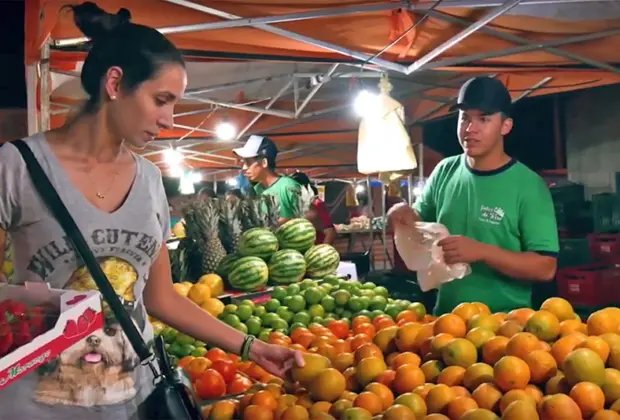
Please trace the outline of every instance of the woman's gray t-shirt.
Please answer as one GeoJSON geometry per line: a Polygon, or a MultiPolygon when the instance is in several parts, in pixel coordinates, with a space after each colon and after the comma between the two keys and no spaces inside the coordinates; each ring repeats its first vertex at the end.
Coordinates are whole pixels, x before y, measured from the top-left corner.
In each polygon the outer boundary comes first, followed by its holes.
{"type": "MultiPolygon", "coordinates": [[[[0,420],[25,419],[128,419],[135,415],[136,407],[152,390],[152,376],[148,369],[139,364],[135,352],[113,319],[106,327],[64,351],[56,360],[8,387],[0,393],[0,420]]],[[[153,337],[144,307],[142,296],[151,266],[169,234],[169,210],[159,169],[145,158],[135,155],[137,166],[134,182],[123,205],[113,213],[103,212],[90,203],[72,183],[43,135],[39,134],[25,140],[61,197],[119,295],[133,306],[131,315],[147,340],[153,337]]],[[[35,281],[47,282],[55,289],[97,289],[86,269],[79,262],[63,231],[37,194],[18,150],[11,143],[0,146],[0,228],[9,232],[13,242],[14,284],[35,281]]]]}

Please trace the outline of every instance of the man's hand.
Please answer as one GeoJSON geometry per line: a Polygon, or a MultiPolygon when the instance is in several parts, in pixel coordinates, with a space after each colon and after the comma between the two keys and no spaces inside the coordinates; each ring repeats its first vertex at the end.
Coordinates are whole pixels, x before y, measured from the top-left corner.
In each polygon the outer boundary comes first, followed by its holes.
{"type": "Polygon", "coordinates": [[[442,249],[444,253],[444,259],[446,264],[467,263],[479,262],[485,258],[485,250],[487,245],[467,237],[459,235],[453,235],[439,241],[438,244],[442,249]]]}
{"type": "Polygon", "coordinates": [[[418,218],[416,212],[406,203],[400,203],[395,205],[388,211],[387,215],[393,226],[400,225],[409,226],[413,226],[418,218]]]}

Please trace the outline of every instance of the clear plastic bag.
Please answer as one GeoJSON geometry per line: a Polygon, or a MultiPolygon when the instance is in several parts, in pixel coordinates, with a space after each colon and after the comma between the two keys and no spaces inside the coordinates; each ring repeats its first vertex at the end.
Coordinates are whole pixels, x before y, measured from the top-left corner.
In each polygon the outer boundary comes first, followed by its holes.
{"type": "Polygon", "coordinates": [[[439,288],[441,284],[462,278],[471,273],[471,268],[468,264],[462,263],[450,265],[445,264],[442,249],[436,244],[442,239],[450,235],[447,228],[441,224],[433,223],[418,222],[413,225],[394,224],[394,239],[396,248],[408,269],[417,272],[418,282],[421,290],[425,292],[430,290],[439,288]]]}

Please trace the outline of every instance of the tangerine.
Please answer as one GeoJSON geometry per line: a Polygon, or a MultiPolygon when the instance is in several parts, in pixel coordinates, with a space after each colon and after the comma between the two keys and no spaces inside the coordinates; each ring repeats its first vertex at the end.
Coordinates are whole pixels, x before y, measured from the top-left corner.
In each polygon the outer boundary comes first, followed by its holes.
{"type": "Polygon", "coordinates": [[[461,396],[454,399],[446,406],[445,411],[446,415],[452,420],[458,420],[462,418],[466,413],[472,410],[479,408],[478,405],[474,399],[470,397],[461,396]]]}
{"type": "Polygon", "coordinates": [[[565,359],[562,365],[562,370],[570,386],[573,386],[580,382],[591,382],[599,386],[603,386],[605,379],[605,365],[597,353],[592,350],[585,348],[580,348],[571,352],[565,359]]]}
{"type": "Polygon", "coordinates": [[[597,412],[603,410],[605,405],[605,395],[600,387],[590,382],[580,382],[571,388],[569,395],[578,405],[584,418],[590,418],[597,412]]]}
{"type": "Polygon", "coordinates": [[[466,324],[464,320],[457,315],[453,314],[445,314],[440,316],[434,323],[433,331],[434,335],[445,333],[449,334],[457,338],[461,338],[465,337],[467,330],[466,324]]]}
{"type": "Polygon", "coordinates": [[[383,405],[380,397],[372,392],[364,391],[357,396],[353,402],[353,406],[362,408],[369,412],[373,416],[379,414],[383,411],[383,405]]]}
{"type": "Polygon", "coordinates": [[[493,412],[489,410],[481,408],[478,408],[471,410],[466,413],[460,417],[460,420],[499,420],[500,418],[493,412]]]}
{"type": "Polygon", "coordinates": [[[548,352],[540,350],[534,350],[522,358],[527,364],[530,369],[531,375],[531,382],[536,383],[544,383],[557,374],[557,363],[552,355],[548,352]]]}
{"type": "Polygon", "coordinates": [[[394,403],[394,396],[390,388],[382,384],[374,382],[367,385],[364,389],[365,391],[370,392],[376,395],[381,399],[382,405],[382,410],[386,409],[394,403]]]}
{"type": "Polygon", "coordinates": [[[524,331],[534,334],[538,339],[549,342],[554,340],[560,335],[560,324],[558,318],[552,313],[545,310],[539,310],[532,315],[527,322],[524,328],[524,331]]]}
{"type": "Polygon", "coordinates": [[[543,398],[543,399],[538,406],[538,410],[541,420],[582,420],[582,415],[579,406],[567,395],[560,393],[558,394],[550,395],[543,398]]]}
{"type": "Polygon", "coordinates": [[[477,403],[480,408],[484,408],[493,411],[499,411],[499,404],[502,397],[502,393],[499,388],[495,385],[491,383],[483,383],[476,388],[472,393],[472,397],[477,403]]]}
{"type": "Polygon", "coordinates": [[[448,385],[439,384],[430,389],[426,397],[426,402],[428,413],[440,413],[446,408],[448,404],[456,398],[455,392],[448,385]]]}
{"type": "Polygon", "coordinates": [[[326,368],[317,374],[311,382],[309,389],[311,396],[316,400],[332,402],[337,400],[342,395],[346,388],[346,380],[342,373],[333,368],[326,368]]]}
{"type": "Polygon", "coordinates": [[[376,357],[369,357],[362,359],[356,368],[356,378],[358,382],[361,386],[364,386],[371,382],[373,382],[376,377],[387,369],[385,362],[382,358],[376,357]]]}
{"type": "Polygon", "coordinates": [[[274,420],[273,410],[271,410],[266,407],[255,405],[248,405],[243,412],[243,420],[274,420]]]}
{"type": "Polygon", "coordinates": [[[392,386],[395,391],[400,394],[413,391],[417,387],[425,383],[425,376],[421,369],[412,365],[403,365],[396,370],[394,381],[392,382],[392,386]]]}
{"type": "Polygon", "coordinates": [[[553,314],[560,322],[562,321],[575,319],[575,313],[573,308],[571,304],[565,299],[558,297],[551,297],[544,301],[540,307],[541,310],[547,311],[553,314]]]}
{"type": "Polygon", "coordinates": [[[528,393],[521,389],[516,389],[508,391],[506,394],[504,394],[500,400],[499,407],[500,413],[503,414],[507,408],[512,402],[521,400],[530,403],[533,408],[536,409],[536,401],[528,393]]]}
{"type": "Polygon", "coordinates": [[[552,346],[550,351],[556,362],[560,367],[567,355],[573,351],[578,345],[587,338],[583,334],[574,333],[561,338],[555,342],[552,346]]]}
{"type": "Polygon", "coordinates": [[[509,341],[508,337],[500,336],[495,336],[487,341],[483,346],[482,351],[482,357],[485,363],[490,365],[494,365],[501,357],[505,356],[506,348],[509,341]]]}
{"type": "Polygon", "coordinates": [[[494,379],[494,372],[493,367],[485,363],[475,363],[467,368],[463,377],[463,384],[468,390],[472,391],[476,389],[477,387],[483,383],[493,383],[494,379]]]}
{"type": "Polygon", "coordinates": [[[498,328],[497,335],[503,336],[509,338],[522,331],[523,331],[523,326],[518,322],[514,320],[506,320],[500,324],[500,327],[498,328]]]}
{"type": "Polygon", "coordinates": [[[532,334],[527,332],[520,332],[511,337],[506,347],[506,355],[513,356],[523,359],[526,355],[537,349],[539,342],[538,338],[532,334]]]}
{"type": "Polygon", "coordinates": [[[531,374],[529,367],[526,362],[513,356],[503,356],[494,366],[494,379],[499,388],[506,392],[513,389],[524,389],[528,384],[530,380],[531,374]]]}
{"type": "Polygon", "coordinates": [[[407,406],[397,404],[390,407],[383,413],[382,420],[416,420],[416,417],[412,410],[410,410],[407,406]]]}
{"type": "Polygon", "coordinates": [[[525,419],[532,420],[538,420],[539,418],[536,407],[536,405],[532,405],[529,401],[525,400],[517,400],[510,403],[505,409],[502,414],[502,420],[521,420],[525,419]]]}
{"type": "Polygon", "coordinates": [[[450,386],[457,386],[461,384],[465,375],[466,369],[460,366],[449,366],[443,369],[436,379],[438,384],[444,384],[450,386]]]}
{"type": "Polygon", "coordinates": [[[427,407],[423,397],[415,393],[404,393],[399,396],[394,400],[394,404],[402,405],[408,407],[414,414],[416,418],[421,418],[427,414],[427,407]]]}
{"type": "Polygon", "coordinates": [[[416,337],[418,333],[422,328],[422,325],[418,323],[408,323],[401,326],[398,331],[395,338],[395,344],[399,351],[404,352],[412,352],[417,350],[416,345],[416,337]]]}
{"type": "Polygon", "coordinates": [[[588,336],[585,340],[578,344],[576,348],[587,348],[597,353],[604,363],[608,360],[610,353],[610,347],[608,343],[603,339],[599,337],[593,336],[588,336]]]}
{"type": "Polygon", "coordinates": [[[441,350],[442,360],[449,366],[460,366],[464,368],[476,363],[478,355],[476,347],[469,340],[462,338],[455,338],[446,344],[441,350]]]}

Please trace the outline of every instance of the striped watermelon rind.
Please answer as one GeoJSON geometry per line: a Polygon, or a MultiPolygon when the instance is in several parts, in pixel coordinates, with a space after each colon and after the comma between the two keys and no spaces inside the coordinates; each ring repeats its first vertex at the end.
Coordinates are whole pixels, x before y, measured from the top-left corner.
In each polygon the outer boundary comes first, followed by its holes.
{"type": "Polygon", "coordinates": [[[233,288],[244,291],[251,291],[259,289],[266,284],[269,278],[269,272],[268,267],[264,260],[258,257],[248,256],[247,257],[243,257],[234,262],[228,276],[228,281],[233,288]]]}
{"type": "Polygon", "coordinates": [[[243,233],[238,244],[238,252],[243,256],[250,256],[259,257],[265,259],[269,259],[279,248],[279,242],[276,235],[267,229],[261,228],[252,228],[243,233]]]}
{"type": "Polygon", "coordinates": [[[277,284],[290,284],[298,282],[302,280],[306,272],[306,262],[304,256],[298,251],[290,249],[285,249],[275,252],[269,261],[269,273],[270,281],[277,284]]]}
{"type": "Polygon", "coordinates": [[[307,219],[297,218],[288,221],[277,229],[276,233],[281,249],[290,249],[304,252],[313,246],[316,240],[316,229],[307,219]]]}
{"type": "Polygon", "coordinates": [[[223,278],[227,279],[229,273],[234,263],[242,257],[234,252],[233,254],[229,254],[224,257],[220,262],[215,272],[223,278]]]}
{"type": "Polygon", "coordinates": [[[330,274],[334,274],[336,271],[340,262],[340,257],[338,251],[333,246],[326,244],[314,245],[306,252],[304,256],[306,260],[307,269],[306,272],[307,276],[313,278],[322,278],[330,274]]]}

